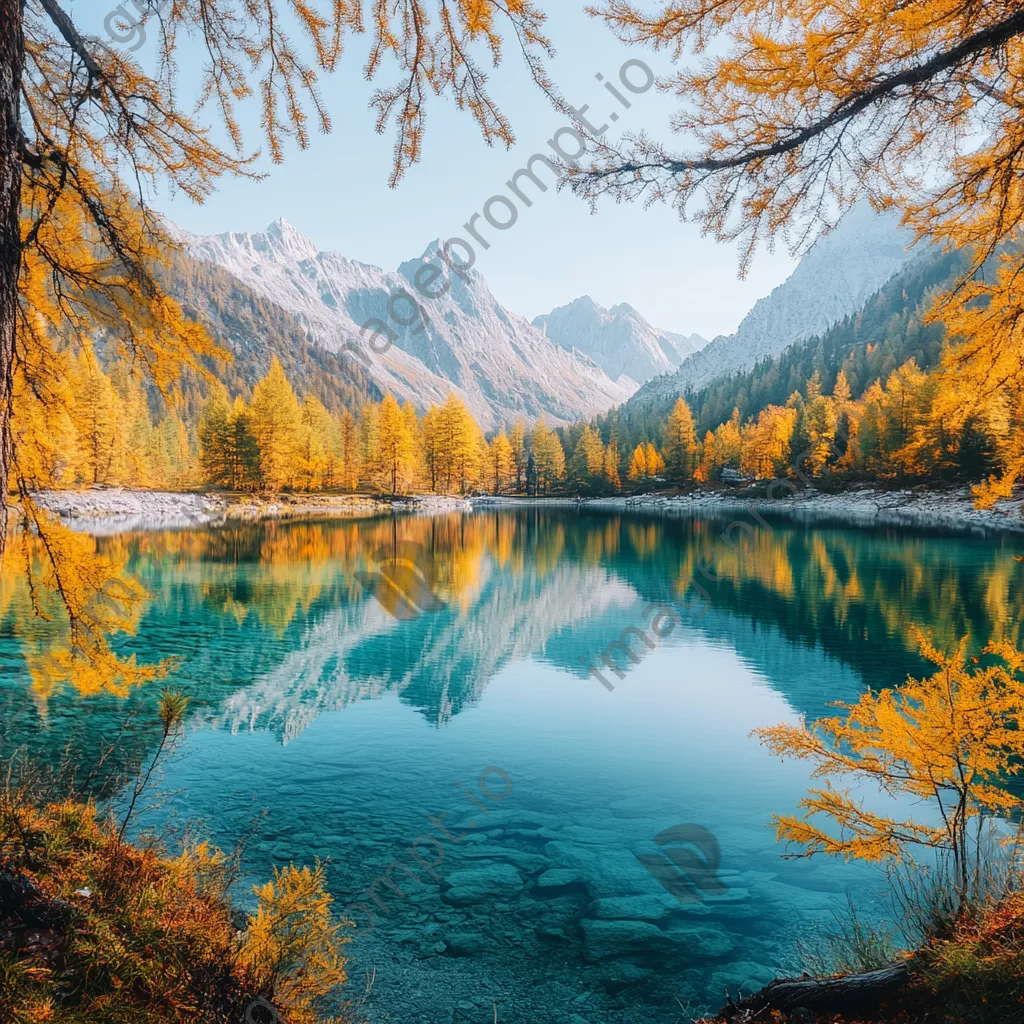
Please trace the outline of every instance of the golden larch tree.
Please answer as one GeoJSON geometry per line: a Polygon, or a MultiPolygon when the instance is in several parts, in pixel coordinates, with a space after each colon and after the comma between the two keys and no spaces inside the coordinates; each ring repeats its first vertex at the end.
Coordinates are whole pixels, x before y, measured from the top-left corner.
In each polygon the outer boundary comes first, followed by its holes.
{"type": "Polygon", "coordinates": [[[825,779],[824,788],[813,788],[801,804],[803,816],[775,816],[779,838],[802,845],[806,854],[824,853],[873,861],[906,859],[916,846],[937,849],[951,856],[952,883],[959,912],[978,894],[984,862],[983,834],[976,826],[981,815],[1017,816],[1024,807],[1024,800],[1006,783],[1024,767],[1024,734],[1019,727],[1024,698],[1024,654],[1005,641],[993,641],[984,650],[985,665],[967,655],[967,637],[952,655],[941,652],[918,632],[920,651],[937,669],[925,680],[910,679],[898,690],[867,691],[855,704],[839,704],[846,715],[818,721],[811,727],[785,724],[757,730],[762,741],[775,755],[809,761],[814,779],[825,779]],[[906,795],[938,805],[938,820],[900,819],[868,809],[845,788],[838,788],[833,782],[867,781],[891,796],[906,795]]]}
{"type": "Polygon", "coordinates": [[[664,425],[662,451],[668,477],[671,482],[681,484],[690,479],[697,464],[698,447],[694,420],[690,407],[681,396],[677,400],[664,425]]]}
{"type": "Polygon", "coordinates": [[[414,439],[411,435],[408,421],[391,392],[384,395],[380,408],[377,446],[374,465],[379,483],[394,495],[405,488],[411,478],[414,465],[414,439]]]}
{"type": "Polygon", "coordinates": [[[500,431],[490,442],[488,453],[489,482],[493,489],[493,493],[500,495],[508,489],[514,478],[514,462],[512,445],[504,431],[500,431]]]}
{"type": "Polygon", "coordinates": [[[315,396],[305,395],[301,404],[296,481],[303,490],[312,491],[324,486],[329,467],[332,426],[332,420],[327,410],[315,396]]]}
{"type": "MultiPolygon", "coordinates": [[[[54,463],[53,444],[39,407],[63,416],[63,353],[102,341],[107,359],[123,356],[143,370],[156,390],[170,397],[183,370],[209,380],[208,362],[226,355],[163,289],[161,275],[179,247],[148,199],[164,188],[202,203],[225,177],[254,175],[255,150],[244,139],[237,105],[256,96],[269,159],[281,162],[288,144],[306,148],[314,130],[328,131],[332,124],[319,92],[319,76],[335,70],[349,36],[365,34],[368,51],[363,71],[367,81],[397,72],[370,96],[380,133],[393,125],[396,138],[391,184],[420,158],[429,95],[448,95],[474,119],[487,142],[513,143],[512,127],[486,89],[482,60],[501,60],[504,32],[513,37],[535,82],[559,103],[544,69],[551,48],[542,33],[543,14],[531,0],[497,6],[470,0],[400,0],[395,4],[290,0],[238,3],[233,0],[173,0],[132,17],[121,7],[112,11],[110,40],[82,34],[67,0],[0,0],[0,556],[5,545],[9,494],[19,492],[23,527],[46,531],[53,521],[30,501],[42,467],[54,463]],[[190,39],[202,56],[199,75],[192,83],[179,80],[181,47],[190,39]],[[148,31],[155,39],[154,73],[148,73],[132,53],[148,31]],[[21,415],[13,399],[32,395],[21,415]]],[[[110,564],[98,575],[75,563],[54,569],[58,577],[74,572],[102,587],[120,570],[110,564]]],[[[55,542],[46,547],[54,557],[85,558],[84,548],[55,542]]],[[[100,620],[70,624],[76,638],[100,620]]],[[[94,459],[93,474],[104,472],[101,459],[94,459]]]]}
{"type": "Polygon", "coordinates": [[[261,487],[271,490],[278,490],[294,481],[299,466],[301,430],[301,415],[299,402],[276,355],[272,360],[268,374],[255,385],[251,404],[252,430],[258,449],[259,481],[261,487]]]}
{"type": "MultiPolygon", "coordinates": [[[[593,165],[573,170],[573,188],[592,199],[607,193],[618,199],[667,200],[718,240],[739,240],[744,272],[759,244],[781,236],[794,251],[803,250],[864,196],[877,208],[897,208],[919,238],[971,251],[969,282],[936,299],[931,316],[944,323],[952,343],[943,360],[942,376],[951,398],[946,410],[947,428],[957,432],[994,395],[1024,386],[1024,323],[1018,253],[1007,250],[1024,219],[1024,125],[1019,102],[1024,89],[1024,11],[1017,0],[852,0],[841,5],[795,0],[782,6],[769,0],[700,0],[654,4],[648,13],[627,0],[604,0],[588,9],[626,42],[665,51],[678,68],[659,82],[681,102],[671,126],[689,141],[688,151],[644,135],[628,137],[623,147],[602,146],[593,165]],[[992,256],[1000,265],[998,274],[981,274],[992,256]]],[[[978,493],[984,503],[1004,494],[1024,469],[1024,451],[1014,444],[1004,455],[1005,472],[978,493]]]]}
{"type": "Polygon", "coordinates": [[[342,411],[339,426],[339,441],[340,477],[338,483],[343,490],[355,490],[358,486],[362,470],[362,465],[359,448],[359,436],[358,429],[355,419],[347,409],[342,411]]]}

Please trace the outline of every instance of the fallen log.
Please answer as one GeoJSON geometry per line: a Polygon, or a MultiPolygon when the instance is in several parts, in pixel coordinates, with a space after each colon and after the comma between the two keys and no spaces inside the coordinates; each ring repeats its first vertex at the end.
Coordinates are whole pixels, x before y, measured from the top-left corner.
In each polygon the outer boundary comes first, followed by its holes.
{"type": "Polygon", "coordinates": [[[910,978],[909,966],[905,961],[872,971],[831,978],[808,978],[775,980],[758,992],[726,1006],[720,1013],[724,1020],[755,1021],[761,1013],[772,1010],[790,1011],[801,1010],[824,1014],[870,1011],[876,1009],[906,985],[910,978]]]}
{"type": "Polygon", "coordinates": [[[64,900],[46,897],[30,879],[18,873],[13,873],[0,869],[0,918],[12,918],[26,927],[58,927],[66,924],[74,913],[74,908],[64,900]]]}

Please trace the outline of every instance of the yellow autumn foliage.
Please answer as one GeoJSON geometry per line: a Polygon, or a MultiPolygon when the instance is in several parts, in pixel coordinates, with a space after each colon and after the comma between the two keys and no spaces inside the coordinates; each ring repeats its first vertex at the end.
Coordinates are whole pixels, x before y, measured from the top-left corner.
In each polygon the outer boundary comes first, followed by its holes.
{"type": "Polygon", "coordinates": [[[1024,765],[1024,734],[1019,727],[1024,705],[1024,653],[1006,641],[996,640],[986,646],[981,659],[967,657],[968,638],[962,639],[953,655],[945,654],[919,633],[920,653],[937,667],[927,679],[909,679],[902,688],[865,692],[856,704],[839,704],[845,715],[818,721],[813,726],[782,724],[755,731],[763,743],[777,756],[809,761],[813,778],[826,780],[801,801],[802,816],[776,815],[777,837],[803,846],[807,855],[823,853],[873,861],[900,860],[912,855],[913,847],[927,847],[952,856],[954,885],[962,906],[973,892],[983,855],[975,828],[979,815],[1015,816],[1024,806],[1024,799],[1006,784],[1024,765]],[[855,781],[873,783],[890,797],[908,796],[938,807],[938,821],[928,823],[869,810],[844,787],[855,781]],[[816,823],[820,815],[828,825],[816,823]]]}

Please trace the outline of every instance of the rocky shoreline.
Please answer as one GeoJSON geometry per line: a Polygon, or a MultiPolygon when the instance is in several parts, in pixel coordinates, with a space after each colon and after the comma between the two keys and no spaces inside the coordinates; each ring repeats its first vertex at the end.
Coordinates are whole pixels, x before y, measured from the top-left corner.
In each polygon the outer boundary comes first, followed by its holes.
{"type": "Polygon", "coordinates": [[[473,499],[473,508],[531,506],[625,512],[647,512],[690,517],[732,515],[748,523],[757,515],[782,517],[808,523],[838,522],[864,526],[884,525],[943,529],[973,533],[1024,533],[1024,503],[1018,499],[999,502],[990,510],[975,509],[968,487],[940,491],[860,489],[831,494],[808,488],[792,494],[769,499],[719,491],[697,491],[687,494],[664,495],[654,494],[600,498],[529,498],[484,497],[473,499]]]}
{"type": "Polygon", "coordinates": [[[423,495],[390,499],[366,495],[284,494],[272,498],[222,493],[164,492],[98,487],[80,490],[46,491],[34,495],[36,502],[80,531],[100,534],[203,526],[235,519],[251,521],[273,518],[360,518],[400,512],[429,515],[489,508],[537,507],[620,512],[639,512],[691,517],[732,515],[749,522],[757,516],[777,516],[808,523],[834,522],[865,526],[881,525],[940,529],[974,533],[1024,533],[1024,501],[1005,500],[986,510],[975,509],[968,487],[943,490],[886,490],[863,488],[830,494],[810,488],[772,499],[720,491],[697,491],[687,494],[651,494],[597,498],[521,498],[500,496],[458,497],[423,495]]]}
{"type": "Polygon", "coordinates": [[[437,496],[415,496],[391,500],[362,495],[279,495],[271,499],[261,499],[255,496],[218,493],[169,492],[100,487],[78,490],[55,490],[39,492],[32,496],[39,506],[55,514],[75,530],[99,535],[203,526],[234,520],[256,521],[266,519],[303,518],[360,518],[389,514],[396,511],[431,515],[443,512],[472,510],[469,501],[461,498],[437,496]]]}

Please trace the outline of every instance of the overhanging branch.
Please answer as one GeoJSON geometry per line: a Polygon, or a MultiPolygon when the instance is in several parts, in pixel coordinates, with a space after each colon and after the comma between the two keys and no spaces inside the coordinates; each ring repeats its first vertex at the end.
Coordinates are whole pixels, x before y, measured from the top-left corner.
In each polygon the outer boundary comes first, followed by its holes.
{"type": "Polygon", "coordinates": [[[581,176],[599,178],[638,171],[660,169],[673,173],[693,171],[717,172],[780,156],[797,149],[835,126],[851,119],[875,103],[901,88],[924,84],[945,70],[953,68],[980,53],[996,50],[1024,32],[1024,9],[1017,13],[968,37],[950,49],[937,54],[928,60],[884,79],[868,89],[844,100],[829,114],[785,139],[729,157],[692,159],[670,159],[640,163],[628,162],[616,166],[585,171],[581,176]]]}

